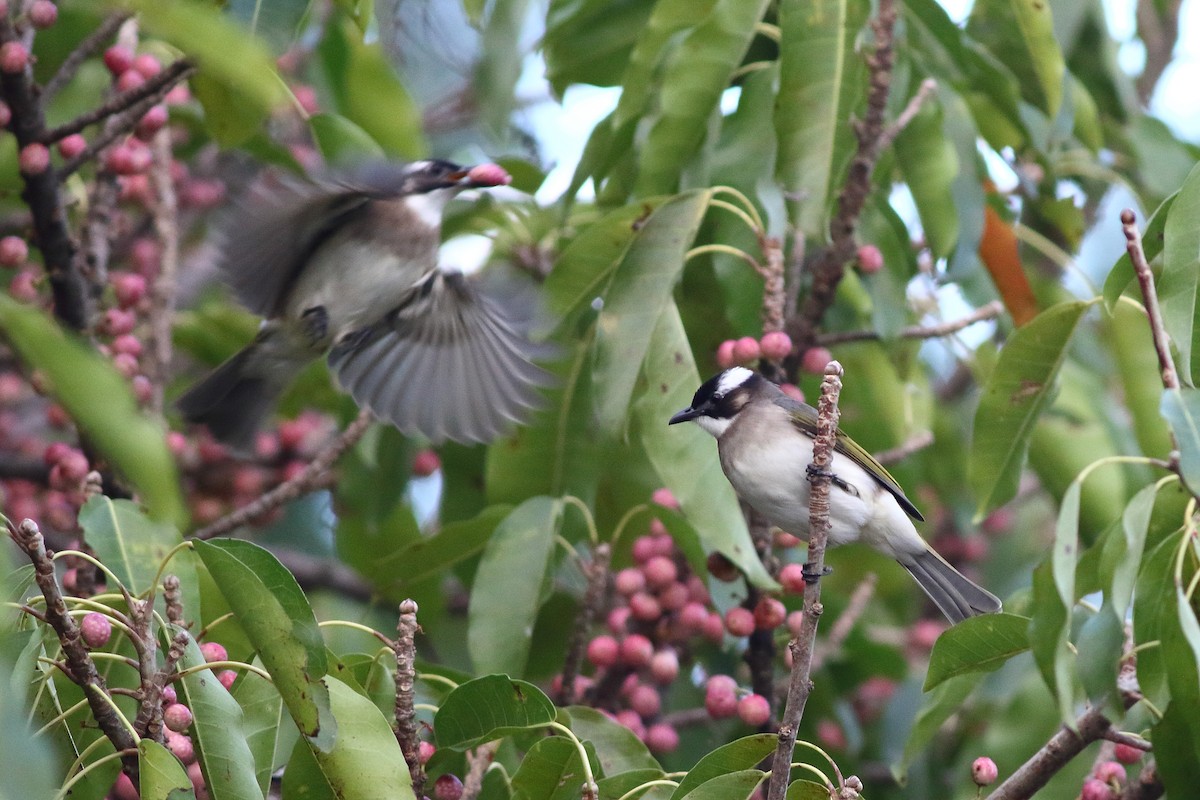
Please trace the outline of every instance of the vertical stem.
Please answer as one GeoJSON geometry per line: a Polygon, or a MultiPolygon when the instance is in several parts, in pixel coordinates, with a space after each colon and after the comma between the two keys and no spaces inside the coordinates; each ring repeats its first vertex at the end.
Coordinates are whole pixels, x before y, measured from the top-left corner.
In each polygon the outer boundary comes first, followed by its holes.
{"type": "Polygon", "coordinates": [[[818,622],[823,610],[820,598],[820,579],[824,571],[824,558],[829,529],[830,467],[837,429],[838,415],[837,403],[841,388],[842,367],[834,360],[827,365],[818,406],[817,432],[813,444],[813,457],[808,478],[810,482],[810,524],[802,625],[798,636],[788,644],[793,657],[793,665],[768,786],[767,800],[782,800],[786,792],[796,737],[807,700],[812,690],[811,669],[818,622]]]}
{"type": "Polygon", "coordinates": [[[1171,389],[1179,388],[1179,382],[1170,352],[1166,331],[1155,287],[1153,275],[1147,262],[1133,211],[1125,208],[1121,214],[1122,228],[1127,241],[1127,251],[1132,261],[1149,319],[1153,340],[1160,367],[1162,381],[1164,388],[1171,389]]]}
{"type": "Polygon", "coordinates": [[[569,705],[576,702],[575,684],[591,625],[604,603],[607,589],[611,558],[611,546],[605,542],[595,546],[592,561],[584,567],[587,579],[587,586],[582,607],[577,616],[562,671],[561,687],[555,701],[560,705],[569,705]]]}
{"type": "Polygon", "coordinates": [[[417,731],[414,703],[415,671],[415,634],[420,629],[417,619],[418,604],[411,599],[407,599],[399,605],[398,637],[394,649],[396,661],[395,684],[395,734],[409,769],[414,793],[418,797],[422,797],[426,777],[420,759],[420,744],[417,731]]]}

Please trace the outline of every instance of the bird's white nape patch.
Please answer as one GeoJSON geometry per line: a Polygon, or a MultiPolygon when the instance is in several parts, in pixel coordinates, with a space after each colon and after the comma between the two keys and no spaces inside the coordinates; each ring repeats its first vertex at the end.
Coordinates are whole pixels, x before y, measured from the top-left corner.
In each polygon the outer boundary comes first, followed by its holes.
{"type": "Polygon", "coordinates": [[[747,381],[754,373],[750,370],[741,366],[728,369],[721,376],[717,386],[716,393],[717,397],[723,397],[733,390],[747,381]]]}
{"type": "Polygon", "coordinates": [[[440,228],[444,208],[456,191],[456,187],[436,189],[428,192],[411,195],[404,200],[406,207],[423,223],[431,228],[440,228]]]}
{"type": "Polygon", "coordinates": [[[433,162],[426,160],[412,162],[408,165],[407,174],[415,174],[428,169],[432,166],[433,162]]]}
{"type": "Polygon", "coordinates": [[[708,416],[699,416],[693,420],[705,431],[715,438],[719,438],[731,425],[733,420],[730,418],[716,418],[708,416]]]}

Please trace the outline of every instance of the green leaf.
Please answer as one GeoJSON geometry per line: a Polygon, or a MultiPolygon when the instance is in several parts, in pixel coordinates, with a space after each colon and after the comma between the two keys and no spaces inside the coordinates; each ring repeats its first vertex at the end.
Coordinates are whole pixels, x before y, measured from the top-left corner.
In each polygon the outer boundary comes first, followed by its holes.
{"type": "Polygon", "coordinates": [[[748,770],[774,751],[778,743],[778,736],[771,734],[758,734],[742,738],[721,746],[702,757],[680,782],[671,796],[671,800],[679,800],[692,794],[693,790],[718,777],[742,772],[748,770]]]}
{"type": "Polygon", "coordinates": [[[1194,386],[1196,377],[1200,372],[1197,363],[1200,359],[1200,348],[1196,341],[1200,334],[1197,316],[1200,312],[1197,296],[1200,291],[1200,227],[1194,223],[1200,216],[1200,164],[1196,164],[1188,175],[1168,211],[1164,227],[1163,262],[1161,276],[1158,282],[1158,291],[1165,328],[1178,353],[1176,365],[1181,381],[1188,386],[1194,386]]]}
{"type": "MultiPolygon", "coordinates": [[[[146,33],[163,39],[195,61],[199,69],[196,79],[214,90],[198,92],[202,102],[218,95],[225,101],[218,105],[205,105],[206,113],[222,120],[210,120],[210,128],[218,136],[234,130],[247,137],[258,129],[269,112],[285,100],[285,88],[276,71],[273,59],[263,44],[222,14],[216,6],[191,0],[163,3],[156,0],[110,0],[112,5],[136,11],[140,28],[146,33]]],[[[228,145],[238,144],[239,140],[223,138],[222,143],[228,145]]]]}
{"type": "Polygon", "coordinates": [[[1070,626],[1070,606],[1063,605],[1054,582],[1052,567],[1048,559],[1036,568],[1033,575],[1033,613],[1029,623],[1028,638],[1035,661],[1050,692],[1056,703],[1060,718],[1065,725],[1074,726],[1073,710],[1074,702],[1072,676],[1075,657],[1069,647],[1068,637],[1070,626]]]}
{"type": "Polygon", "coordinates": [[[808,780],[798,779],[789,784],[785,796],[786,800],[827,800],[830,796],[830,790],[826,785],[808,780]]]}
{"type": "MultiPolygon", "coordinates": [[[[1182,791],[1182,776],[1189,774],[1195,776],[1200,769],[1200,719],[1194,711],[1200,707],[1200,623],[1185,590],[1195,578],[1195,557],[1187,558],[1179,551],[1184,548],[1194,554],[1190,533],[1186,531],[1167,540],[1171,548],[1172,580],[1161,585],[1165,591],[1153,598],[1163,603],[1159,619],[1159,631],[1163,666],[1171,695],[1170,708],[1186,709],[1187,713],[1176,720],[1175,728],[1187,730],[1177,745],[1167,744],[1162,754],[1156,752],[1156,760],[1161,764],[1164,783],[1172,791],[1182,791]]],[[[1152,732],[1155,743],[1161,740],[1157,727],[1152,732]]]]}
{"type": "Polygon", "coordinates": [[[939,258],[950,255],[958,238],[958,211],[951,190],[955,180],[962,168],[955,147],[946,137],[944,129],[944,115],[940,104],[925,102],[920,111],[904,128],[894,143],[897,162],[911,191],[921,219],[921,225],[934,256],[939,258]]]}
{"type": "Polygon", "coordinates": [[[708,780],[692,789],[688,794],[681,796],[689,800],[745,800],[765,778],[768,773],[755,769],[746,769],[740,771],[722,774],[708,780]]]}
{"type": "Polygon", "coordinates": [[[161,422],[150,419],[139,410],[128,383],[105,358],[66,332],[41,311],[15,302],[6,294],[0,294],[0,330],[30,370],[38,370],[48,379],[54,394],[88,440],[137,490],[151,517],[181,526],[187,516],[179,490],[178,475],[174,459],[167,448],[161,422]]]}
{"type": "Polygon", "coordinates": [[[585,706],[572,706],[567,709],[570,718],[569,727],[579,738],[592,744],[596,751],[600,766],[604,774],[612,776],[635,770],[658,769],[658,764],[642,741],[627,727],[596,710],[585,706]]]}
{"type": "Polygon", "coordinates": [[[700,148],[708,128],[708,121],[718,107],[722,92],[729,86],[734,72],[741,63],[756,32],[756,27],[769,4],[769,0],[716,0],[711,10],[668,56],[664,66],[657,111],[648,121],[650,126],[642,151],[635,191],[637,197],[648,197],[676,191],[684,168],[700,148]]]}
{"type": "Polygon", "coordinates": [[[374,704],[341,681],[331,678],[328,682],[328,695],[333,715],[337,720],[337,731],[332,748],[326,751],[318,748],[312,739],[306,739],[310,750],[335,797],[341,800],[373,800],[384,797],[400,800],[415,800],[409,771],[398,743],[388,721],[374,704]]]}
{"type": "Polygon", "coordinates": [[[924,688],[926,692],[953,678],[970,673],[995,671],[1013,657],[1029,649],[1028,634],[1029,618],[1009,613],[997,613],[971,617],[953,626],[940,635],[933,647],[924,688]]]}
{"type": "MultiPolygon", "coordinates": [[[[79,522],[87,541],[99,559],[112,571],[130,592],[136,596],[162,588],[153,584],[168,553],[183,541],[178,529],[168,523],[151,521],[131,500],[113,500],[103,495],[93,495],[80,510],[79,522]]],[[[200,616],[200,599],[193,553],[186,551],[176,552],[162,574],[175,574],[180,580],[184,613],[189,618],[198,620],[200,616]]]]}
{"type": "Polygon", "coordinates": [[[1185,483],[1194,494],[1200,490],[1200,390],[1194,388],[1166,389],[1162,396],[1161,413],[1170,426],[1180,452],[1180,473],[1185,483]]]}
{"type": "Polygon", "coordinates": [[[542,46],[546,64],[546,76],[556,95],[561,96],[571,83],[586,83],[598,86],[617,86],[629,62],[630,50],[645,28],[653,6],[643,0],[552,0],[546,19],[546,32],[542,46]]]}
{"type": "Polygon", "coordinates": [[[1055,528],[1055,535],[1052,551],[1052,564],[1054,583],[1064,607],[1069,608],[1073,605],[1075,598],[1075,572],[1079,554],[1079,526],[1080,506],[1083,481],[1087,472],[1079,475],[1068,487],[1060,503],[1060,508],[1055,528]]]}
{"type": "Polygon", "coordinates": [[[903,755],[894,770],[902,776],[913,761],[928,752],[928,746],[943,724],[952,716],[961,712],[966,699],[982,679],[984,673],[977,672],[961,675],[942,682],[925,696],[923,702],[904,747],[903,755]]]}
{"type": "Polygon", "coordinates": [[[252,757],[260,792],[264,796],[268,793],[272,774],[276,765],[282,763],[295,745],[298,735],[294,725],[290,724],[286,708],[279,693],[272,683],[254,673],[246,672],[235,683],[232,693],[243,712],[242,729],[252,757]]]}
{"type": "Polygon", "coordinates": [[[1078,652],[1077,661],[1080,681],[1090,701],[1098,706],[1117,701],[1117,678],[1124,642],[1124,627],[1121,620],[1115,613],[1111,602],[1105,602],[1098,613],[1090,616],[1082,625],[1076,644],[1078,652]]]}
{"type": "Polygon", "coordinates": [[[1106,588],[1106,599],[1112,606],[1117,618],[1124,619],[1132,599],[1134,584],[1141,564],[1144,547],[1159,488],[1155,483],[1142,488],[1129,502],[1122,515],[1122,535],[1112,535],[1105,541],[1101,559],[1101,582],[1106,588]]]}
{"type": "Polygon", "coordinates": [[[315,758],[312,750],[303,738],[298,737],[290,754],[286,759],[281,781],[282,797],[291,800],[339,800],[334,793],[315,758]]]}
{"type": "Polygon", "coordinates": [[[518,506],[496,528],[485,549],[475,576],[468,609],[468,648],[476,672],[523,672],[529,652],[533,628],[541,603],[543,582],[552,562],[555,535],[561,523],[562,501],[546,497],[534,497],[518,506]]]}
{"type": "Polygon", "coordinates": [[[775,133],[778,140],[777,177],[789,195],[800,199],[791,201],[793,222],[809,239],[826,239],[829,209],[855,140],[850,126],[852,113],[862,101],[865,70],[854,44],[869,12],[869,3],[859,0],[786,0],[780,4],[780,84],[774,120],[775,133]]]}
{"type": "Polygon", "coordinates": [[[337,723],[330,710],[328,689],[321,679],[327,670],[326,650],[312,610],[294,577],[272,554],[257,545],[242,540],[216,540],[211,542],[195,541],[194,546],[263,662],[302,734],[319,750],[326,751],[332,746],[337,732],[337,723]]]}
{"type": "Polygon", "coordinates": [[[381,159],[385,156],[382,147],[362,128],[342,115],[330,113],[321,113],[310,116],[308,122],[315,142],[324,159],[332,165],[351,165],[365,161],[381,159]]]}
{"type": "Polygon", "coordinates": [[[544,727],[556,720],[555,706],[542,691],[532,684],[502,675],[488,675],[461,684],[443,700],[434,719],[434,729],[438,747],[447,747],[460,751],[469,749],[481,743],[522,731],[544,727]]]}
{"type": "Polygon", "coordinates": [[[599,424],[604,432],[614,434],[623,432],[636,381],[650,346],[650,337],[667,305],[672,303],[672,293],[689,249],[712,197],[710,190],[696,190],[679,195],[660,206],[643,225],[616,268],[597,322],[596,361],[593,373],[593,383],[599,424]]]}
{"type": "MultiPolygon", "coordinates": [[[[1148,264],[1152,262],[1163,250],[1165,243],[1165,228],[1171,207],[1179,194],[1176,192],[1167,197],[1152,214],[1142,234],[1142,248],[1148,264]]],[[[1135,279],[1135,271],[1130,257],[1127,251],[1119,257],[1106,278],[1103,288],[1103,295],[1105,303],[1110,312],[1114,309],[1125,290],[1135,279]]]]}
{"type": "MultiPolygon", "coordinates": [[[[242,708],[221,684],[211,670],[204,669],[186,676],[177,684],[181,703],[185,702],[193,714],[192,737],[210,795],[215,800],[249,800],[263,796],[255,770],[255,759],[248,741],[242,708]]],[[[180,665],[184,669],[203,666],[206,661],[195,640],[189,637],[180,665]]],[[[172,635],[184,629],[172,626],[172,635]]]]}
{"type": "Polygon", "coordinates": [[[1054,392],[1055,379],[1065,359],[1073,336],[1084,313],[1095,301],[1073,301],[1061,303],[1043,312],[1013,333],[1001,351],[999,360],[985,387],[976,413],[969,467],[969,478],[972,489],[978,498],[977,519],[1011,499],[1015,494],[1034,426],[1041,414],[1049,405],[1054,392]]]}
{"type": "Polygon", "coordinates": [[[658,781],[663,779],[665,774],[660,767],[627,771],[614,774],[610,777],[599,779],[597,783],[601,800],[619,800],[625,796],[634,800],[641,798],[649,798],[661,794],[664,800],[666,796],[662,790],[671,788],[667,786],[657,786],[641,788],[652,781],[658,781]]]}
{"type": "Polygon", "coordinates": [[[269,3],[262,0],[231,0],[227,6],[228,11],[245,25],[255,35],[271,43],[276,52],[282,52],[295,43],[300,34],[302,25],[309,11],[311,0],[273,0],[269,3]]]}
{"type": "Polygon", "coordinates": [[[663,312],[649,342],[645,373],[648,389],[639,396],[632,409],[635,432],[663,484],[672,489],[686,518],[693,524],[706,551],[719,551],[740,568],[752,584],[765,588],[777,588],[777,584],[763,566],[755,550],[734,492],[721,469],[714,440],[695,425],[666,425],[672,414],[688,406],[700,381],[677,307],[672,302],[663,312]]]}
{"type": "Polygon", "coordinates": [[[541,739],[530,749],[512,777],[513,800],[574,800],[579,797],[585,777],[579,749],[567,737],[558,736],[541,739]]]}
{"type": "Polygon", "coordinates": [[[488,507],[472,519],[444,524],[435,535],[421,539],[399,551],[385,555],[377,560],[377,574],[390,576],[391,580],[379,587],[381,591],[390,592],[399,590],[402,586],[446,571],[452,566],[481,552],[491,539],[496,528],[512,512],[512,506],[494,505],[488,507]]]}
{"type": "Polygon", "coordinates": [[[1050,4],[1039,0],[980,0],[973,5],[967,28],[968,33],[983,43],[1010,69],[1016,73],[1024,97],[1051,118],[1056,116],[1063,99],[1064,59],[1055,36],[1050,4]]]}
{"type": "Polygon", "coordinates": [[[183,800],[187,798],[195,799],[195,791],[183,765],[166,747],[149,738],[143,738],[138,742],[139,796],[144,800],[183,800]]]}

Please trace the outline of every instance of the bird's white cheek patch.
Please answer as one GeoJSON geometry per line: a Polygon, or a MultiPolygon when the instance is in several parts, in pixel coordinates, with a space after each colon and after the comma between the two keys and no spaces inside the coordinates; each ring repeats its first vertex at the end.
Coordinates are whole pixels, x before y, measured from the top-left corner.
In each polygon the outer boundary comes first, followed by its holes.
{"type": "Polygon", "coordinates": [[[413,195],[405,200],[405,204],[421,222],[432,228],[438,228],[441,224],[443,211],[450,197],[451,191],[444,189],[440,189],[429,192],[413,195]]]}
{"type": "Polygon", "coordinates": [[[718,438],[728,429],[732,422],[732,419],[722,419],[705,416],[696,417],[695,421],[700,427],[714,437],[718,438]]]}

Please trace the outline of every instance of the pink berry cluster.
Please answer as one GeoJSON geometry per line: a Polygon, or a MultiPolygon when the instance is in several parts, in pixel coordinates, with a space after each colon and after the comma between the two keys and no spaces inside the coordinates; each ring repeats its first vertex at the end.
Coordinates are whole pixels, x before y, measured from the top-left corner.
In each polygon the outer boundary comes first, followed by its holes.
{"type": "Polygon", "coordinates": [[[759,339],[748,336],[722,342],[717,349],[716,360],[719,367],[724,369],[741,364],[749,364],[757,361],[761,358],[771,361],[780,361],[792,351],[792,343],[788,334],[782,331],[771,331],[766,333],[759,339]]]}
{"type": "Polygon", "coordinates": [[[1144,752],[1128,744],[1119,743],[1114,746],[1113,754],[1114,760],[1099,761],[1094,767],[1090,776],[1085,779],[1081,789],[1080,800],[1116,800],[1121,796],[1127,779],[1126,766],[1140,762],[1144,752]]]}

